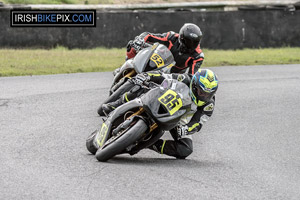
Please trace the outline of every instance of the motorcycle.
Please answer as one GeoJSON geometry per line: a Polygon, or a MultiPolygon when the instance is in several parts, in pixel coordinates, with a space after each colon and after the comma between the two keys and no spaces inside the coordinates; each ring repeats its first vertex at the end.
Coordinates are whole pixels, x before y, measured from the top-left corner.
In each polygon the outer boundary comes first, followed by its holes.
{"type": "MultiPolygon", "coordinates": [[[[109,97],[102,103],[106,103],[114,101],[118,99],[120,95],[124,91],[119,91],[118,95],[113,93],[119,88],[129,79],[130,79],[136,75],[143,72],[159,70],[165,73],[171,73],[171,69],[175,64],[174,58],[170,50],[164,45],[157,43],[151,45],[144,43],[149,46],[139,51],[136,56],[132,59],[127,60],[122,66],[113,72],[114,76],[113,82],[109,92],[109,97]]],[[[98,109],[98,113],[100,116],[104,116],[102,109],[102,104],[98,109]]]]}
{"type": "Polygon", "coordinates": [[[137,74],[144,72],[156,70],[160,70],[166,73],[170,73],[171,67],[173,67],[175,64],[174,58],[170,50],[164,45],[157,43],[155,43],[152,45],[146,43],[142,46],[148,45],[138,52],[136,56],[132,59],[127,60],[121,67],[114,71],[114,77],[111,89],[110,94],[114,92],[121,84],[118,82],[124,82],[128,79],[135,76],[137,74]]]}
{"type": "Polygon", "coordinates": [[[164,132],[170,130],[176,126],[184,115],[188,115],[192,105],[192,101],[188,93],[189,89],[188,86],[181,82],[171,79],[165,79],[160,86],[154,83],[148,85],[150,90],[140,97],[126,103],[120,106],[110,113],[106,120],[102,124],[101,128],[93,132],[86,140],[86,146],[89,152],[95,155],[98,161],[106,161],[121,153],[128,153],[132,155],[138,152],[142,149],[146,148],[153,144],[162,136],[164,132]]]}

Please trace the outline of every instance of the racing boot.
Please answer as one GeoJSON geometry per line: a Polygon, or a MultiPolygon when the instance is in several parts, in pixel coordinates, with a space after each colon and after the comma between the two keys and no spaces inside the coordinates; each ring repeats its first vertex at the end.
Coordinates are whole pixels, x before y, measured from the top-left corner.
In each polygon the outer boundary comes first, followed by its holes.
{"type": "Polygon", "coordinates": [[[106,116],[111,112],[121,105],[123,104],[122,98],[119,98],[119,99],[113,102],[107,103],[102,105],[102,109],[106,116]]]}

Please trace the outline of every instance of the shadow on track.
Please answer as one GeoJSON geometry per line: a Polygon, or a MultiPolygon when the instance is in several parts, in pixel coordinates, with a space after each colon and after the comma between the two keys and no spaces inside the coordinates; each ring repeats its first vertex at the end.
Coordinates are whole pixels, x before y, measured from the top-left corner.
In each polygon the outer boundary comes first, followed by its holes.
{"type": "Polygon", "coordinates": [[[154,157],[151,158],[147,157],[132,157],[125,155],[119,155],[115,157],[106,162],[107,164],[120,165],[124,165],[145,166],[167,167],[173,166],[180,167],[182,167],[187,168],[185,167],[194,168],[205,168],[210,167],[208,168],[217,167],[224,167],[225,164],[221,162],[214,162],[206,160],[201,160],[203,161],[186,158],[188,159],[177,159],[172,157],[168,158],[154,157]]]}

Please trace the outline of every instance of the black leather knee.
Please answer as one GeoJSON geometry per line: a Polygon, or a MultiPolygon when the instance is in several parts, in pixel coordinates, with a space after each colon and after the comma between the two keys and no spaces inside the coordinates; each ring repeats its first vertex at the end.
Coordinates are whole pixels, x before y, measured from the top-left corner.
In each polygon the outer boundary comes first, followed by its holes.
{"type": "Polygon", "coordinates": [[[192,141],[190,138],[183,138],[176,141],[176,143],[177,149],[176,147],[177,152],[177,156],[176,157],[180,159],[183,159],[187,157],[191,154],[192,154],[193,150],[193,146],[192,141]]]}

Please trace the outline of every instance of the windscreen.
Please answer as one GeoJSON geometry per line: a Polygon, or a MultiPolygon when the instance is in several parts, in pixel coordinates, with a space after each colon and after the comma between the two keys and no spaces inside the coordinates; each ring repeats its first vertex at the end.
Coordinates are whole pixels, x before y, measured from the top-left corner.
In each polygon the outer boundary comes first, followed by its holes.
{"type": "Polygon", "coordinates": [[[152,51],[151,47],[147,47],[149,48],[146,48],[142,50],[134,57],[133,61],[133,65],[137,73],[145,72],[144,71],[144,70],[149,59],[152,54],[153,51],[152,51]]]}

